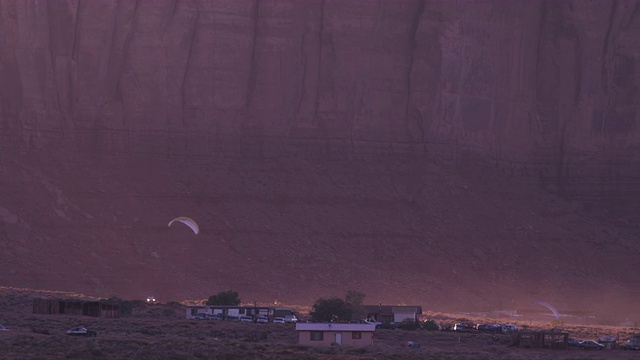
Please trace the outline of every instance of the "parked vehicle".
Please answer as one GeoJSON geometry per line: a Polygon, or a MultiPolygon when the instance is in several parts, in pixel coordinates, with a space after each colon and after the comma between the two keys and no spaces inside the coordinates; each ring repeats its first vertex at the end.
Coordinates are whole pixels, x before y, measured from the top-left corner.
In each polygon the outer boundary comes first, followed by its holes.
{"type": "Polygon", "coordinates": [[[620,347],[624,350],[627,350],[636,351],[640,350],[640,339],[629,339],[620,347]]]}
{"type": "Polygon", "coordinates": [[[422,324],[422,328],[429,331],[442,331],[443,329],[442,325],[441,323],[437,323],[435,320],[431,319],[426,319],[422,324]]]}
{"type": "Polygon", "coordinates": [[[285,322],[284,318],[282,317],[276,317],[273,319],[273,323],[280,323],[284,324],[285,322]]]}
{"type": "Polygon", "coordinates": [[[2,325],[0,325],[0,331],[9,331],[9,329],[2,325]]]}
{"type": "Polygon", "coordinates": [[[297,323],[298,320],[296,316],[294,315],[286,315],[284,318],[285,323],[297,323]]]}
{"type": "Polygon", "coordinates": [[[191,319],[198,320],[207,320],[208,318],[208,314],[204,313],[198,313],[191,316],[191,319]]]}
{"type": "Polygon", "coordinates": [[[505,334],[512,333],[520,331],[519,330],[518,326],[514,324],[499,324],[501,333],[505,334]]]}
{"type": "Polygon", "coordinates": [[[475,327],[479,332],[488,333],[499,333],[501,330],[499,325],[497,324],[479,324],[475,327]]]}
{"type": "Polygon", "coordinates": [[[462,332],[477,332],[478,330],[472,324],[456,323],[453,327],[453,331],[462,332]]]}
{"type": "Polygon", "coordinates": [[[587,350],[592,349],[601,350],[605,348],[605,346],[604,345],[592,340],[584,340],[578,344],[578,347],[587,350]]]}
{"type": "Polygon", "coordinates": [[[76,327],[70,329],[66,331],[67,335],[78,336],[93,336],[93,337],[97,336],[97,332],[92,330],[90,330],[84,327],[76,327]]]}
{"type": "Polygon", "coordinates": [[[582,341],[573,338],[569,338],[567,344],[568,342],[568,346],[573,347],[577,347],[580,343],[582,341]]]}
{"type": "Polygon", "coordinates": [[[250,316],[240,316],[239,321],[242,322],[253,322],[253,318],[250,316]]]}
{"type": "Polygon", "coordinates": [[[255,322],[258,323],[268,323],[269,321],[268,317],[266,316],[259,316],[257,317],[255,322]]]}
{"type": "Polygon", "coordinates": [[[224,315],[220,314],[212,314],[211,316],[210,314],[208,318],[211,320],[224,320],[224,315]]]}
{"type": "Polygon", "coordinates": [[[360,322],[367,324],[371,324],[376,326],[377,329],[379,327],[385,324],[382,322],[380,322],[375,319],[371,318],[366,318],[368,319],[364,319],[360,322]]]}

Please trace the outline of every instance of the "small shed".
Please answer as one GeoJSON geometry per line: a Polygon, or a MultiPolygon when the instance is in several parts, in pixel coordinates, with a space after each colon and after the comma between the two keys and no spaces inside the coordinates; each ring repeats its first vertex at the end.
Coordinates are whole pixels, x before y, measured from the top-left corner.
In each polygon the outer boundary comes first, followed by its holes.
{"type": "Polygon", "coordinates": [[[353,324],[331,323],[296,323],[296,329],[298,336],[298,343],[302,345],[325,346],[329,346],[333,344],[351,346],[368,346],[373,344],[373,334],[375,331],[375,325],[371,324],[353,324]]]}

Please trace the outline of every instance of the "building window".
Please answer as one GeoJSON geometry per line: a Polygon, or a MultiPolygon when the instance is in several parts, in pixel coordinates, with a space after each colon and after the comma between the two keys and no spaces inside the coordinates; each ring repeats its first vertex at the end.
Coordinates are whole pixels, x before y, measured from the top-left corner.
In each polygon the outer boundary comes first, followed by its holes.
{"type": "Polygon", "coordinates": [[[352,331],[352,339],[362,339],[362,333],[358,331],[354,331],[353,333],[352,331]]]}
{"type": "Polygon", "coordinates": [[[313,341],[323,341],[324,337],[324,333],[321,331],[311,331],[310,336],[310,340],[313,341]]]}

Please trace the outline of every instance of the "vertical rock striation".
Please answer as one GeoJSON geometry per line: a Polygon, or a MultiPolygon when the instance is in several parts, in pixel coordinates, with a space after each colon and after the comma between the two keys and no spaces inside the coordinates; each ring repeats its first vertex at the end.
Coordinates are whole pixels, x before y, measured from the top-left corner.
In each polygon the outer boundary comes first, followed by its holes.
{"type": "Polygon", "coordinates": [[[144,153],[150,156],[189,154],[209,156],[221,150],[210,144],[217,138],[260,138],[259,143],[279,146],[259,146],[260,157],[299,141],[318,143],[324,155],[335,153],[367,154],[371,149],[396,144],[406,151],[423,153],[433,161],[449,159],[459,162],[463,154],[473,153],[494,164],[497,170],[518,174],[566,197],[616,202],[638,196],[640,143],[639,114],[640,1],[457,1],[453,0],[377,1],[288,0],[196,1],[29,0],[0,2],[0,134],[4,148],[36,149],[47,146],[100,153],[144,153]]]}

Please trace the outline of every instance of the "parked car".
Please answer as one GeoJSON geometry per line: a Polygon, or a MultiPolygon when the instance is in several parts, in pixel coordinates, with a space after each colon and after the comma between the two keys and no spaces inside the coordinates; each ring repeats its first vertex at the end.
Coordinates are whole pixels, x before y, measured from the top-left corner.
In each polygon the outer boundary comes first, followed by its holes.
{"type": "Polygon", "coordinates": [[[518,326],[514,324],[499,324],[500,330],[501,333],[506,334],[518,332],[519,330],[518,326]]]}
{"type": "Polygon", "coordinates": [[[577,347],[581,342],[582,341],[573,338],[569,338],[567,342],[569,347],[577,347]]]}
{"type": "Polygon", "coordinates": [[[286,315],[284,318],[285,323],[297,323],[298,320],[296,316],[294,315],[286,315]]]}
{"type": "Polygon", "coordinates": [[[269,321],[268,317],[266,316],[259,316],[257,317],[255,322],[258,323],[268,323],[269,321]]]}
{"type": "Polygon", "coordinates": [[[84,327],[76,327],[68,330],[66,332],[67,335],[78,336],[97,336],[97,332],[92,330],[90,330],[84,327]]]}
{"type": "Polygon", "coordinates": [[[629,350],[636,351],[640,350],[640,339],[630,339],[628,340],[620,347],[624,350],[629,350]]]}
{"type": "Polygon", "coordinates": [[[250,316],[240,316],[239,321],[242,322],[253,322],[253,318],[250,316]]]}
{"type": "Polygon", "coordinates": [[[9,329],[2,325],[0,325],[0,331],[9,331],[9,329]]]}
{"type": "Polygon", "coordinates": [[[496,324],[478,324],[476,327],[479,332],[488,333],[499,333],[501,330],[500,326],[496,324]]]}
{"type": "Polygon", "coordinates": [[[280,323],[284,324],[285,322],[284,318],[282,317],[276,317],[273,319],[273,323],[280,323]]]}
{"type": "Polygon", "coordinates": [[[377,328],[385,324],[386,323],[380,322],[372,318],[369,318],[361,320],[361,323],[375,325],[376,327],[377,328]]]}
{"type": "Polygon", "coordinates": [[[198,320],[207,320],[209,316],[205,313],[198,313],[191,316],[191,319],[198,320]]]}
{"type": "Polygon", "coordinates": [[[605,346],[604,345],[592,340],[585,340],[576,345],[580,348],[587,350],[592,349],[601,350],[605,348],[605,346]]]}
{"type": "Polygon", "coordinates": [[[224,320],[224,315],[220,314],[212,314],[211,316],[210,314],[208,318],[211,320],[224,320]]]}
{"type": "Polygon", "coordinates": [[[475,328],[473,324],[457,323],[453,325],[453,331],[462,332],[476,332],[479,330],[475,328]]]}

